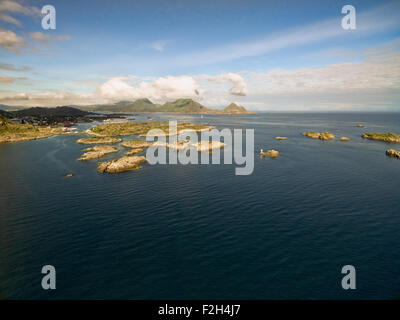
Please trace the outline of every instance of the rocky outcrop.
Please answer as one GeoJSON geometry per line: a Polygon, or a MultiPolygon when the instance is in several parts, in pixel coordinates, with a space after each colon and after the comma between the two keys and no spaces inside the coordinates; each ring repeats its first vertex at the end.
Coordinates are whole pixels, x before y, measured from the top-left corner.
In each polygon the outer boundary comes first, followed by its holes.
{"type": "Polygon", "coordinates": [[[303,132],[302,135],[305,136],[309,137],[313,139],[328,140],[332,140],[336,137],[333,134],[327,131],[319,132],[310,131],[306,132],[303,132]]]}
{"type": "Polygon", "coordinates": [[[139,154],[143,152],[143,148],[134,148],[130,150],[131,151],[126,152],[127,157],[128,156],[136,154],[139,154]]]}
{"type": "Polygon", "coordinates": [[[256,112],[253,112],[249,111],[242,106],[240,106],[234,103],[231,103],[230,105],[218,113],[229,114],[253,114],[256,112]]]}
{"type": "Polygon", "coordinates": [[[163,147],[173,149],[178,151],[183,150],[191,146],[185,141],[177,141],[173,143],[164,142],[160,141],[158,141],[152,144],[154,145],[151,146],[158,147],[163,147]]]}
{"type": "Polygon", "coordinates": [[[82,161],[85,161],[97,159],[101,158],[109,154],[116,152],[118,152],[118,151],[117,147],[105,145],[107,146],[96,146],[82,150],[86,151],[81,157],[76,160],[82,161]]]}
{"type": "Polygon", "coordinates": [[[279,157],[280,153],[278,151],[271,149],[272,150],[267,150],[267,153],[270,158],[275,158],[279,157]]]}
{"type": "Polygon", "coordinates": [[[357,124],[358,129],[359,128],[363,128],[365,126],[362,124],[357,124]]]}
{"type": "Polygon", "coordinates": [[[226,144],[222,142],[218,141],[200,141],[196,143],[191,143],[187,141],[176,141],[175,143],[157,142],[156,142],[152,145],[155,147],[165,147],[177,150],[178,151],[183,150],[187,148],[194,148],[199,152],[203,152],[210,151],[223,148],[226,144]]]}
{"type": "Polygon", "coordinates": [[[346,137],[342,137],[341,136],[340,141],[350,141],[350,138],[346,137]]]}
{"type": "Polygon", "coordinates": [[[320,135],[320,133],[319,132],[309,131],[307,132],[303,132],[302,134],[303,136],[307,136],[307,137],[315,139],[319,139],[320,135]]]}
{"type": "Polygon", "coordinates": [[[120,136],[139,135],[140,137],[153,136],[157,136],[160,134],[158,133],[151,132],[152,129],[159,129],[163,131],[165,136],[176,135],[180,132],[185,129],[191,129],[197,132],[204,130],[210,130],[214,128],[214,127],[190,123],[178,123],[177,127],[172,126],[171,129],[168,122],[149,121],[145,122],[136,122],[124,121],[126,122],[109,123],[98,125],[94,127],[87,131],[87,133],[93,135],[101,137],[115,137],[120,136]]]}
{"type": "Polygon", "coordinates": [[[400,159],[400,151],[394,150],[395,149],[390,149],[386,151],[386,155],[392,157],[394,157],[400,159]]]}
{"type": "Polygon", "coordinates": [[[122,139],[121,138],[111,137],[99,137],[95,136],[97,137],[93,137],[83,138],[78,140],[75,142],[82,144],[112,144],[117,143],[122,141],[122,139]]]}
{"type": "Polygon", "coordinates": [[[121,146],[128,148],[134,148],[132,149],[140,148],[144,148],[148,147],[153,144],[152,143],[147,141],[141,140],[128,140],[121,143],[121,146]]]}
{"type": "Polygon", "coordinates": [[[192,144],[190,145],[196,148],[198,152],[202,152],[209,151],[216,149],[220,149],[224,147],[225,145],[226,144],[219,141],[210,141],[212,142],[206,141],[199,141],[198,143],[192,144]]]}
{"type": "MultiPolygon", "coordinates": [[[[195,132],[199,133],[205,131],[209,131],[216,128],[215,126],[211,126],[201,127],[197,125],[187,124],[179,124],[177,130],[170,130],[165,128],[163,129],[165,137],[176,136],[180,134],[184,134],[186,132],[195,132]],[[182,128],[184,129],[179,129],[182,128]]],[[[140,134],[139,137],[156,137],[160,135],[158,133],[154,133],[146,132],[147,133],[140,134]]]]}
{"type": "Polygon", "coordinates": [[[326,131],[322,132],[321,131],[319,139],[322,140],[332,140],[336,137],[331,133],[326,131]]]}
{"type": "Polygon", "coordinates": [[[116,160],[115,160],[104,162],[99,163],[97,169],[98,172],[103,173],[118,173],[132,170],[136,170],[141,168],[141,164],[147,161],[147,159],[143,156],[125,156],[121,158],[116,160]]]}
{"type": "Polygon", "coordinates": [[[386,142],[395,143],[400,143],[400,135],[390,132],[388,133],[366,133],[362,134],[362,138],[372,140],[382,141],[386,142]]]}

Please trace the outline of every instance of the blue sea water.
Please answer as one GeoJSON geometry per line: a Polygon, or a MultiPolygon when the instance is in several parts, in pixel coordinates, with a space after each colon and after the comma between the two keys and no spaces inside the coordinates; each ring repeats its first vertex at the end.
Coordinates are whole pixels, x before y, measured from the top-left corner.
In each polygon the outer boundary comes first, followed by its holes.
{"type": "MultiPolygon", "coordinates": [[[[260,158],[255,154],[254,173],[248,176],[235,176],[234,165],[145,165],[141,170],[112,175],[96,173],[97,161],[79,162],[83,147],[75,142],[80,136],[60,136],[40,140],[0,145],[0,298],[5,299],[400,299],[400,160],[387,157],[384,152],[390,148],[400,149],[399,145],[361,139],[362,132],[400,132],[400,114],[357,113],[351,114],[268,113],[255,115],[207,116],[202,119],[198,116],[180,115],[176,118],[216,125],[220,128],[255,129],[255,149],[277,149],[282,154],[278,159],[260,158]],[[305,130],[328,130],[337,135],[351,137],[351,142],[313,140],[300,135],[305,130]],[[45,291],[41,287],[41,268],[49,263],[57,269],[57,289],[45,291]],[[357,272],[357,290],[341,289],[341,267],[354,264],[357,272]],[[288,141],[276,141],[275,136],[288,136],[288,141]],[[65,178],[65,173],[75,173],[73,178],[65,178]],[[363,123],[365,128],[357,128],[356,123],[363,123]]],[[[167,120],[177,117],[170,115],[151,115],[154,120],[167,120]]],[[[121,156],[114,154],[98,161],[121,156]]]]}

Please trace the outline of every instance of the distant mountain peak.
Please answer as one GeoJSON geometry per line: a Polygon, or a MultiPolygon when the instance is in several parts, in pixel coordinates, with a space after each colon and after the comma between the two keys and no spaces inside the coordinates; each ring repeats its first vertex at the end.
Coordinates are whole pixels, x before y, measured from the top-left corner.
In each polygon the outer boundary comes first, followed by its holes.
{"type": "Polygon", "coordinates": [[[208,109],[199,103],[191,99],[187,98],[183,98],[181,99],[176,100],[173,102],[168,102],[161,106],[161,109],[167,112],[176,112],[193,113],[197,113],[210,111],[208,109]]]}
{"type": "Polygon", "coordinates": [[[12,114],[19,116],[32,116],[36,117],[51,116],[82,116],[90,114],[91,113],[69,106],[59,106],[54,108],[38,107],[34,107],[20,110],[12,112],[12,114]]]}
{"type": "Polygon", "coordinates": [[[229,106],[224,109],[223,111],[227,113],[252,113],[247,110],[247,109],[242,106],[237,105],[237,104],[232,102],[229,106]]]}
{"type": "Polygon", "coordinates": [[[151,104],[153,105],[154,103],[150,100],[147,98],[143,98],[135,100],[134,104],[135,103],[139,103],[138,102],[142,103],[151,104]]]}
{"type": "Polygon", "coordinates": [[[235,103],[231,103],[228,107],[222,110],[217,110],[209,109],[198,102],[190,98],[181,98],[162,104],[155,104],[147,98],[136,99],[134,102],[124,102],[100,105],[96,105],[84,108],[84,109],[92,111],[117,112],[136,113],[147,113],[158,112],[188,114],[250,114],[254,112],[247,111],[243,106],[239,106],[235,103]]]}
{"type": "Polygon", "coordinates": [[[123,101],[119,101],[114,104],[118,105],[123,105],[132,103],[132,101],[122,100],[123,101]]]}

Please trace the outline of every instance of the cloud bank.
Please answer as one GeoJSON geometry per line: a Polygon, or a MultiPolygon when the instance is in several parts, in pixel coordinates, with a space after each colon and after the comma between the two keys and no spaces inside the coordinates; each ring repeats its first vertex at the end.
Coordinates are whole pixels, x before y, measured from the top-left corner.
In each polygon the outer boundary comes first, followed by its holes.
{"type": "Polygon", "coordinates": [[[35,7],[31,6],[24,6],[19,3],[15,1],[7,0],[3,0],[1,1],[0,2],[0,21],[1,21],[15,25],[21,28],[22,24],[22,23],[11,15],[12,14],[20,14],[28,16],[40,16],[41,13],[39,9],[35,7]]]}
{"type": "Polygon", "coordinates": [[[141,98],[148,98],[155,102],[162,102],[184,98],[201,99],[202,95],[204,91],[193,77],[189,76],[179,76],[177,77],[169,76],[157,79],[151,82],[142,82],[137,86],[130,85],[125,78],[113,78],[104,83],[97,89],[97,93],[102,97],[108,99],[109,101],[118,100],[133,100],[141,98]]]}
{"type": "MultiPolygon", "coordinates": [[[[114,77],[101,84],[92,92],[81,94],[58,90],[36,93],[0,93],[0,104],[9,102],[15,105],[44,105],[51,106],[63,104],[86,104],[115,102],[121,100],[133,100],[141,98],[148,98],[154,102],[159,103],[175,100],[179,98],[190,98],[200,102],[209,107],[223,107],[233,101],[237,102],[252,110],[284,111],[309,110],[325,111],[342,110],[359,110],[363,111],[376,110],[399,110],[400,96],[400,38],[389,45],[363,52],[365,59],[361,61],[331,64],[319,67],[309,67],[287,70],[278,68],[261,72],[226,73],[214,76],[208,75],[194,75],[170,76],[149,80],[142,80],[138,77],[114,77]]],[[[11,79],[3,78],[1,83],[10,83],[11,79]]],[[[11,66],[5,68],[16,68],[11,66]]]]}
{"type": "Polygon", "coordinates": [[[242,76],[236,73],[224,73],[226,74],[221,74],[217,76],[205,76],[207,80],[217,83],[223,83],[228,81],[229,82],[233,85],[231,89],[229,90],[230,94],[235,95],[242,96],[246,96],[248,92],[247,84],[246,83],[242,76]]]}

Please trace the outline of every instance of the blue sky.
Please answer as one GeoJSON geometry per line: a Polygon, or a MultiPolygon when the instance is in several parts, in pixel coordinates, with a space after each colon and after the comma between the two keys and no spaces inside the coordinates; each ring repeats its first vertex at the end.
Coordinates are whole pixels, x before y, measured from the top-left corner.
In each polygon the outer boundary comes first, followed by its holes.
{"type": "Polygon", "coordinates": [[[221,107],[234,100],[253,110],[399,110],[399,57],[400,1],[203,1],[194,0],[176,1],[103,1],[99,0],[41,1],[0,0],[0,102],[13,105],[46,105],[103,103],[146,96],[158,103],[182,96],[193,98],[208,106],[221,107]],[[40,10],[47,3],[56,7],[57,30],[42,30],[40,10]],[[341,26],[341,9],[346,3],[356,7],[357,30],[343,30],[341,26]],[[1,65],[13,66],[17,69],[27,65],[30,70],[11,70],[1,65]],[[351,78],[349,72],[360,77],[351,78]]]}

